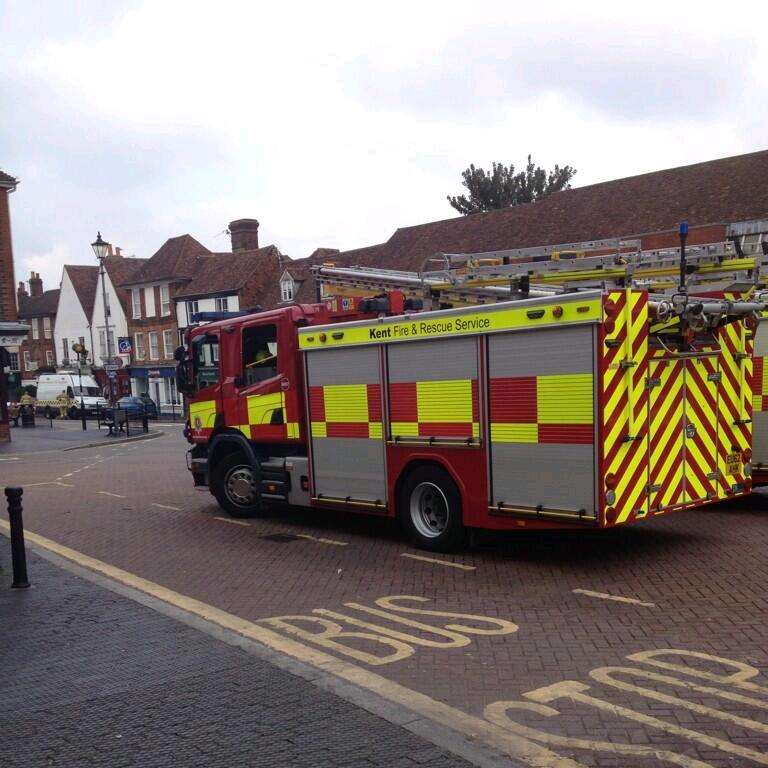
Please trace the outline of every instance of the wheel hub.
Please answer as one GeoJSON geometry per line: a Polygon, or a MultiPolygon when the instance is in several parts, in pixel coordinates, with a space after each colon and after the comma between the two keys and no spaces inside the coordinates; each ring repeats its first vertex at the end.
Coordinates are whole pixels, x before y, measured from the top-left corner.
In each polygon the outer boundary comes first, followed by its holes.
{"type": "Polygon", "coordinates": [[[256,500],[257,496],[255,479],[251,468],[247,467],[237,467],[229,472],[225,482],[225,488],[227,495],[232,502],[240,506],[251,506],[256,500]]]}
{"type": "Polygon", "coordinates": [[[449,508],[447,500],[441,489],[432,483],[424,482],[415,487],[411,494],[410,503],[410,511],[412,522],[419,533],[428,538],[437,538],[447,529],[449,517],[449,508]]]}

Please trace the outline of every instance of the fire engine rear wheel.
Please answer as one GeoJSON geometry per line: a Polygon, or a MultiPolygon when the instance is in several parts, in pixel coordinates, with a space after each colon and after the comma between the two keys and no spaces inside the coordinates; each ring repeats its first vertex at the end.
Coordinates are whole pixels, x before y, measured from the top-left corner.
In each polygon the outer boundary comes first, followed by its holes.
{"type": "Polygon", "coordinates": [[[215,470],[211,488],[219,504],[230,516],[238,518],[251,517],[256,515],[262,510],[258,495],[258,478],[254,469],[241,453],[235,453],[224,458],[215,470]]]}
{"type": "Polygon", "coordinates": [[[419,547],[432,551],[443,552],[453,551],[462,547],[466,539],[466,530],[463,524],[461,498],[457,487],[448,472],[438,466],[422,466],[412,471],[405,480],[402,486],[399,502],[399,514],[401,523],[419,547]]]}

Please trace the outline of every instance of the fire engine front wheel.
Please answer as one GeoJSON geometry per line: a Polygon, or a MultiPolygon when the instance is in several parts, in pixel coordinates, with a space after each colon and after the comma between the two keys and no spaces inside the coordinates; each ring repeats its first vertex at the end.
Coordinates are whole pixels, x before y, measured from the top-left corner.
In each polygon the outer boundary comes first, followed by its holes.
{"type": "Polygon", "coordinates": [[[221,507],[232,517],[241,518],[254,516],[260,512],[261,506],[258,495],[258,479],[253,468],[241,454],[231,454],[221,461],[215,471],[212,480],[211,489],[221,507]]]}
{"type": "Polygon", "coordinates": [[[464,545],[466,538],[466,530],[463,524],[461,499],[459,491],[450,475],[442,468],[435,466],[424,466],[416,469],[409,474],[402,486],[399,507],[400,522],[419,547],[432,551],[443,552],[455,551],[464,545]]]}

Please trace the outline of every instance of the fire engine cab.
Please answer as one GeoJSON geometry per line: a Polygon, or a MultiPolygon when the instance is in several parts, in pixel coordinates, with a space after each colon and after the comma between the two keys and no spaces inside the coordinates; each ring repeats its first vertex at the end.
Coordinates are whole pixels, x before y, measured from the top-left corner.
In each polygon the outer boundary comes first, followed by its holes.
{"type": "MultiPolygon", "coordinates": [[[[297,305],[197,326],[188,331],[186,351],[180,349],[179,382],[187,398],[188,465],[197,486],[207,486],[223,508],[236,517],[256,515],[262,508],[283,505],[362,512],[397,518],[421,547],[441,552],[462,546],[467,528],[499,529],[609,527],[750,492],[751,421],[733,417],[751,397],[748,321],[765,305],[697,297],[683,289],[671,296],[655,293],[643,270],[656,279],[679,266],[622,254],[618,259],[605,256],[551,261],[545,268],[501,258],[461,258],[462,268],[423,273],[320,267],[315,277],[336,289],[337,297],[314,305],[297,305]],[[376,298],[359,299],[360,290],[383,288],[376,298]]],[[[698,275],[727,274],[739,265],[720,258],[696,264],[698,275]]]]}

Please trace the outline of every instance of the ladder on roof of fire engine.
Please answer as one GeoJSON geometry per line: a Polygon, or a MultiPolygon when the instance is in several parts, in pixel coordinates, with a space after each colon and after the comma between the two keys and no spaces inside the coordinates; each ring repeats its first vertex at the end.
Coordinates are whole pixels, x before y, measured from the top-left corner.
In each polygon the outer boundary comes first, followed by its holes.
{"type": "MultiPolygon", "coordinates": [[[[440,254],[425,260],[424,267],[439,263],[440,269],[427,269],[417,272],[366,267],[338,267],[332,264],[317,265],[312,268],[317,280],[337,293],[359,295],[360,291],[384,292],[398,289],[408,297],[424,299],[439,306],[476,305],[532,296],[544,296],[577,290],[633,287],[661,294],[674,292],[678,283],[680,260],[679,249],[639,251],[637,241],[612,240],[559,246],[470,254],[440,254]],[[591,251],[604,251],[599,255],[586,255],[591,251]]],[[[761,262],[759,257],[738,252],[734,244],[729,242],[712,245],[688,247],[687,252],[687,283],[690,290],[696,287],[707,290],[749,290],[757,284],[761,262]]]]}

